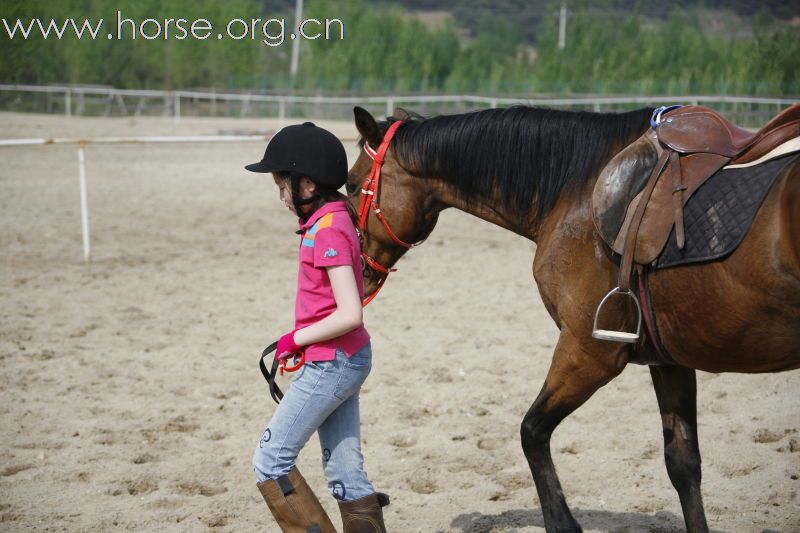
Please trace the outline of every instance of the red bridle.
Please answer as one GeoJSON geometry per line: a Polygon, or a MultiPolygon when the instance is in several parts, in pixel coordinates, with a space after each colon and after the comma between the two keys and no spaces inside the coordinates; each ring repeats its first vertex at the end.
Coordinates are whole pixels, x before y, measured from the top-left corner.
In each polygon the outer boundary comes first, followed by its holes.
{"type": "MultiPolygon", "coordinates": [[[[358,228],[359,233],[363,235],[366,230],[367,222],[370,210],[375,214],[392,240],[400,246],[409,249],[422,243],[423,241],[412,244],[403,241],[391,230],[379,204],[379,190],[382,166],[392,138],[403,121],[396,121],[391,124],[378,147],[377,151],[372,149],[366,141],[364,145],[364,150],[373,161],[370,173],[363,184],[360,193],[358,228]]],[[[374,270],[384,275],[378,282],[378,288],[364,299],[363,305],[366,306],[377,294],[382,287],[389,273],[396,270],[384,266],[362,251],[361,255],[365,262],[374,270]]]]}

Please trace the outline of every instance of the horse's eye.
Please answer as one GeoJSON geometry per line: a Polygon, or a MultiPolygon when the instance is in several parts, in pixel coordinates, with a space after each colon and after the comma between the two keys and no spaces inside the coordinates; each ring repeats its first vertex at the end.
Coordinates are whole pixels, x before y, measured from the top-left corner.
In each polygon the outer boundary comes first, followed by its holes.
{"type": "Polygon", "coordinates": [[[351,194],[355,192],[357,188],[357,184],[356,183],[348,182],[346,185],[346,189],[349,194],[351,194]]]}

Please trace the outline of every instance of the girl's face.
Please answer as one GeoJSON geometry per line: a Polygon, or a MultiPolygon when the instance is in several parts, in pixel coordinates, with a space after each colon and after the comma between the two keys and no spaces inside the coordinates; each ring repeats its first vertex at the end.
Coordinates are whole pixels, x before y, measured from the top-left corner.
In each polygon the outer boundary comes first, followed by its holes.
{"type": "MultiPolygon", "coordinates": [[[[290,178],[281,176],[277,174],[273,173],[274,182],[279,188],[279,198],[290,211],[296,215],[293,203],[291,183],[290,178]]],[[[316,187],[316,183],[305,177],[301,177],[299,187],[300,199],[310,198],[314,194],[316,187]]],[[[305,214],[312,209],[311,205],[304,205],[299,208],[305,214]]]]}

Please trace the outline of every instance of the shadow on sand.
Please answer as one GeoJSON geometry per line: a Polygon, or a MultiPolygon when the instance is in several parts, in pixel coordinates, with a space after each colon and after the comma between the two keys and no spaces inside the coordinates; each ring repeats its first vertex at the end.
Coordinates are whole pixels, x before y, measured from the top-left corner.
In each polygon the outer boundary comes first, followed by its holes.
{"type": "MultiPolygon", "coordinates": [[[[653,514],[630,512],[618,512],[599,510],[589,510],[573,509],[573,515],[585,530],[597,530],[614,533],[681,533],[685,531],[683,517],[670,512],[662,511],[653,514]]],[[[534,527],[545,528],[541,509],[522,510],[518,509],[491,515],[476,512],[459,514],[451,523],[452,529],[465,533],[479,533],[498,532],[511,533],[520,528],[534,527]]],[[[724,533],[719,530],[710,530],[714,533],[724,533]]]]}

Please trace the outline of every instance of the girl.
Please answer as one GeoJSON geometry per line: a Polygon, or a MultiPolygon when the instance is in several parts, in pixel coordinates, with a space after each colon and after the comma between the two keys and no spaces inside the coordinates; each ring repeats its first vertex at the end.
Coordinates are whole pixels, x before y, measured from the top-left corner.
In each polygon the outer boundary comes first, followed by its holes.
{"type": "Polygon", "coordinates": [[[295,309],[295,329],[279,338],[275,358],[285,358],[303,352],[305,361],[279,405],[256,447],[253,462],[258,487],[282,531],[294,533],[335,533],[335,528],[294,464],[298,454],[313,432],[318,431],[322,452],[322,463],[329,490],[338,501],[345,533],[385,533],[381,505],[389,502],[383,495],[379,498],[364,472],[360,443],[359,391],[371,368],[370,338],[362,323],[363,280],[360,265],[360,245],[346,200],[337,190],[346,182],[348,169],[344,147],[334,135],[310,122],[284,128],[272,138],[261,161],[244,167],[255,172],[272,173],[281,198],[288,208],[299,217],[300,233],[298,284],[295,309]]]}

